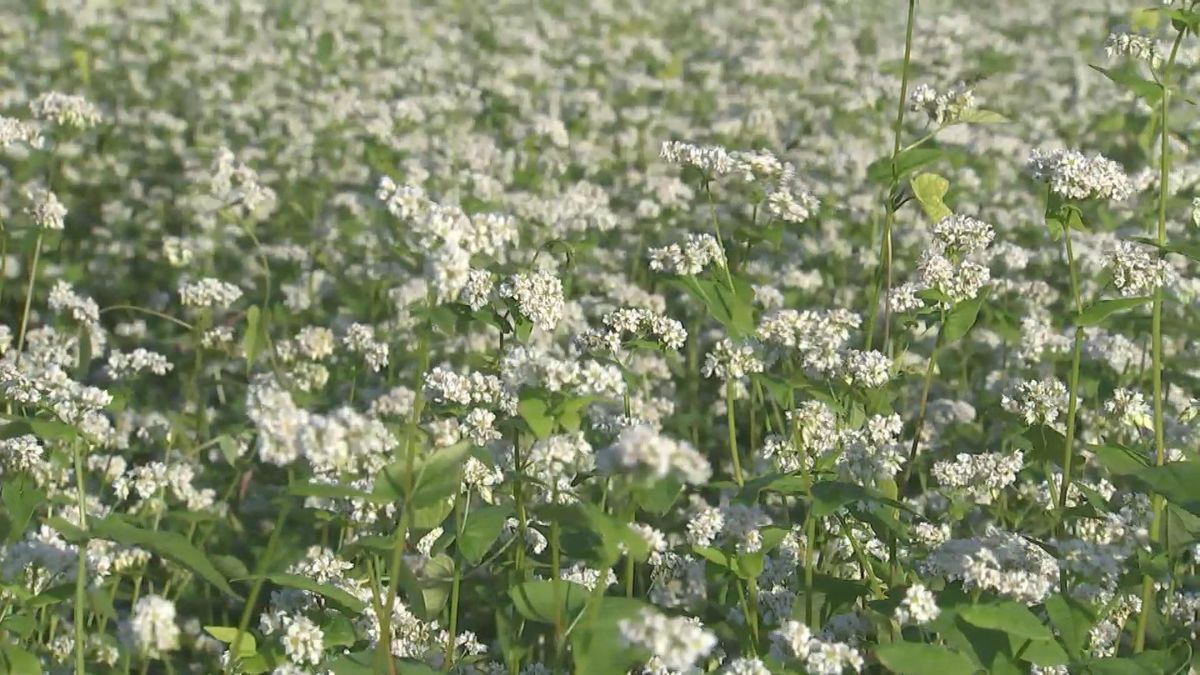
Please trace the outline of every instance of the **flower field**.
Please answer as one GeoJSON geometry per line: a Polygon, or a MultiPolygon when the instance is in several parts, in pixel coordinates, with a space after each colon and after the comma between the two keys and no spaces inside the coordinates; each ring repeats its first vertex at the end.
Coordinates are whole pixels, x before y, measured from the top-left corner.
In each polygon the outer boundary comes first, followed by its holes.
{"type": "Polygon", "coordinates": [[[544,675],[845,675],[1166,675],[1200,670],[1200,79],[1200,0],[956,2],[952,0],[387,1],[281,0],[45,0],[0,3],[0,674],[544,675]]]}

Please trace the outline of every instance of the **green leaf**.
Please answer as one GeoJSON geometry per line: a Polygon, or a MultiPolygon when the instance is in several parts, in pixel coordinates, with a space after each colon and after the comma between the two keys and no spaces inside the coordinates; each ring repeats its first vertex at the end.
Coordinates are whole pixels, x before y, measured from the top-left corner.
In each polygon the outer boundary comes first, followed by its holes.
{"type": "Polygon", "coordinates": [[[949,189],[949,181],[940,175],[929,173],[922,173],[911,179],[910,183],[915,197],[930,220],[935,223],[954,214],[944,203],[943,199],[949,189]]]}
{"type": "Polygon", "coordinates": [[[461,534],[457,538],[457,546],[459,551],[465,559],[473,564],[478,564],[492,547],[499,537],[505,522],[512,510],[506,506],[486,506],[470,512],[465,520],[461,534]]]}
{"type": "Polygon", "coordinates": [[[1131,69],[1123,70],[1107,69],[1094,65],[1090,65],[1093,69],[1105,75],[1108,79],[1147,102],[1151,106],[1156,105],[1162,96],[1162,88],[1159,84],[1141,77],[1131,69]]]}
{"type": "Polygon", "coordinates": [[[1002,631],[1016,636],[1033,640],[1053,640],[1053,634],[1026,606],[1012,601],[991,602],[967,606],[959,609],[959,616],[970,624],[986,629],[1002,631]]]}
{"type": "Polygon", "coordinates": [[[876,655],[880,663],[899,675],[928,675],[934,672],[938,675],[972,675],[978,670],[971,659],[964,655],[941,646],[908,642],[896,642],[877,647],[876,655]]]}
{"type": "Polygon", "coordinates": [[[266,575],[268,580],[277,585],[307,591],[324,597],[329,603],[343,612],[353,616],[360,614],[365,608],[365,603],[346,591],[331,585],[319,583],[309,577],[299,575],[279,573],[266,575]]]}
{"type": "Polygon", "coordinates": [[[1089,639],[1089,633],[1095,621],[1093,613],[1084,605],[1077,600],[1067,595],[1059,594],[1046,599],[1045,608],[1052,624],[1057,630],[1061,641],[1071,655],[1076,658],[1081,657],[1089,639]]]}
{"type": "Polygon", "coordinates": [[[1148,466],[1149,462],[1145,456],[1138,452],[1123,446],[1115,445],[1091,445],[1089,449],[1097,461],[1115,476],[1123,476],[1135,474],[1148,466]]]}
{"type": "Polygon", "coordinates": [[[943,154],[942,149],[934,148],[915,147],[901,152],[896,158],[894,177],[892,167],[892,158],[888,156],[874,161],[867,169],[867,176],[870,181],[881,183],[890,183],[893,177],[898,180],[920,167],[931,163],[941,158],[943,154]]]}
{"type": "Polygon", "coordinates": [[[5,644],[0,647],[0,664],[5,668],[4,672],[14,675],[40,675],[44,672],[40,660],[33,654],[14,644],[5,644]]]}
{"type": "Polygon", "coordinates": [[[544,439],[551,435],[555,426],[555,418],[549,414],[549,407],[544,400],[538,398],[522,399],[518,404],[518,413],[538,439],[544,439]]]}
{"type": "Polygon", "coordinates": [[[942,328],[942,339],[947,344],[953,343],[967,334],[977,321],[980,309],[985,302],[990,291],[990,285],[980,290],[979,294],[974,298],[960,302],[954,305],[948,313],[942,328]]]}
{"type": "Polygon", "coordinates": [[[46,501],[46,494],[41,491],[30,477],[19,474],[15,474],[4,481],[3,486],[0,490],[0,501],[5,507],[11,528],[8,533],[7,540],[13,542],[21,539],[30,520],[38,505],[46,501]]]}
{"type": "Polygon", "coordinates": [[[1099,301],[1087,307],[1083,311],[1076,319],[1076,325],[1087,327],[1100,325],[1109,315],[1136,307],[1151,301],[1151,296],[1134,297],[1103,300],[1099,301]]]}
{"type": "Polygon", "coordinates": [[[591,675],[624,675],[641,662],[635,648],[624,647],[620,639],[619,625],[622,620],[635,618],[649,606],[643,601],[633,598],[604,596],[599,599],[598,607],[592,607],[592,614],[583,618],[570,636],[572,650],[575,661],[575,672],[591,675]]]}
{"type": "Polygon", "coordinates": [[[118,516],[111,515],[103,519],[91,522],[91,533],[98,538],[108,539],[123,544],[142,547],[176,562],[190,569],[221,591],[235,598],[240,599],[228,582],[207,557],[186,538],[178,533],[166,531],[153,531],[140,528],[128,523],[118,516]]]}
{"type": "Polygon", "coordinates": [[[542,623],[555,624],[557,607],[561,620],[568,624],[572,622],[577,614],[586,606],[589,594],[588,589],[580,584],[568,581],[558,581],[559,591],[556,605],[554,582],[550,580],[537,580],[521,583],[509,589],[509,594],[518,612],[528,620],[542,623]]]}
{"type": "Polygon", "coordinates": [[[1161,495],[1168,501],[1192,513],[1200,514],[1200,492],[1196,488],[1200,483],[1200,462],[1194,461],[1168,463],[1161,466],[1148,466],[1135,473],[1133,478],[1147,490],[1161,495]]]}
{"type": "Polygon", "coordinates": [[[246,316],[246,326],[242,342],[242,347],[248,373],[263,348],[263,322],[261,312],[257,305],[251,305],[247,311],[246,316]]]}
{"type": "MultiPolygon", "coordinates": [[[[237,640],[238,629],[235,627],[213,626],[204,626],[204,630],[215,639],[228,645],[232,645],[237,640]]],[[[257,651],[257,645],[255,637],[251,632],[247,631],[242,633],[242,637],[239,647],[238,656],[241,658],[247,658],[254,655],[257,651]]]]}
{"type": "Polygon", "coordinates": [[[29,418],[28,423],[33,433],[40,438],[47,440],[63,440],[67,441],[77,439],[79,432],[74,426],[59,421],[34,418],[29,418]]]}
{"type": "Polygon", "coordinates": [[[994,111],[983,109],[973,109],[963,113],[959,119],[960,123],[973,124],[1006,124],[1012,122],[1009,118],[1002,114],[994,111]]]}

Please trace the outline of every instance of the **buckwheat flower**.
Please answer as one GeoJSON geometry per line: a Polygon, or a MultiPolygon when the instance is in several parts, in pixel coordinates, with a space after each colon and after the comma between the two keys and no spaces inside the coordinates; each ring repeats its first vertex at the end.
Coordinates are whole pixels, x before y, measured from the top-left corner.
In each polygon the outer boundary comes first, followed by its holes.
{"type": "Polygon", "coordinates": [[[140,347],[129,353],[124,353],[118,350],[110,352],[107,362],[107,366],[110,376],[116,379],[130,377],[145,371],[161,376],[172,370],[173,366],[164,355],[140,347]]]}
{"type": "Polygon", "coordinates": [[[941,486],[965,490],[975,503],[990,505],[1003,489],[1013,484],[1016,480],[1017,474],[1023,467],[1024,454],[1019,450],[1009,454],[999,453],[987,453],[975,454],[959,453],[954,460],[942,460],[935,462],[930,474],[941,486]]]}
{"type": "Polygon", "coordinates": [[[715,344],[712,350],[706,354],[705,361],[701,369],[702,374],[706,377],[726,380],[743,378],[750,374],[764,372],[765,364],[758,354],[757,343],[749,340],[737,342],[725,338],[715,344]]]}
{"type": "Polygon", "coordinates": [[[890,293],[889,298],[891,308],[894,313],[901,314],[913,311],[921,308],[925,306],[924,301],[917,297],[917,293],[923,289],[920,285],[909,282],[893,288],[890,293]]]}
{"type": "Polygon", "coordinates": [[[99,306],[93,299],[79,295],[68,282],[59,279],[52,288],[48,297],[48,305],[55,312],[69,315],[71,319],[77,322],[91,326],[96,326],[99,322],[99,306]]]}
{"type": "Polygon", "coordinates": [[[530,274],[515,274],[502,283],[498,291],[500,296],[514,300],[521,315],[543,330],[552,331],[562,316],[564,308],[563,286],[561,280],[549,272],[540,271],[530,274]]]}
{"type": "Polygon", "coordinates": [[[846,374],[844,379],[850,384],[870,388],[880,387],[887,383],[891,377],[892,360],[879,351],[864,351],[852,350],[846,354],[844,366],[846,374]]]}
{"type": "Polygon", "coordinates": [[[577,562],[570,567],[561,571],[561,579],[582,585],[589,591],[595,590],[598,584],[602,584],[606,588],[615,584],[617,579],[615,574],[611,568],[599,570],[588,567],[584,564],[577,562]]]}
{"type": "Polygon", "coordinates": [[[467,305],[474,311],[480,310],[491,302],[495,288],[495,284],[491,272],[481,269],[471,269],[467,281],[460,291],[459,301],[467,305]]]}
{"type": "Polygon", "coordinates": [[[1048,150],[1034,149],[1030,155],[1027,166],[1036,180],[1048,183],[1052,191],[1063,198],[1080,200],[1094,198],[1122,201],[1133,193],[1132,184],[1119,164],[1098,154],[1089,158],[1080,152],[1072,150],[1048,150]]]}
{"type": "Polygon", "coordinates": [[[43,148],[44,141],[38,128],[20,120],[0,115],[0,150],[6,149],[10,146],[20,143],[35,149],[43,148]]]}
{"type": "Polygon", "coordinates": [[[305,358],[315,361],[323,360],[333,354],[336,346],[336,339],[332,330],[326,327],[316,326],[304,326],[298,333],[295,339],[295,343],[305,358]]]}
{"type": "Polygon", "coordinates": [[[1145,402],[1142,393],[1126,388],[1118,388],[1113,391],[1112,397],[1104,403],[1104,409],[1107,418],[1116,420],[1119,425],[1137,429],[1145,429],[1152,430],[1154,426],[1149,405],[1145,402]]]}
{"type": "Polygon", "coordinates": [[[294,663],[301,664],[317,665],[323,657],[324,645],[324,635],[322,630],[310,619],[304,616],[295,616],[288,625],[281,640],[287,658],[294,663]]]}
{"type": "Polygon", "coordinates": [[[1106,55],[1110,59],[1123,56],[1149,63],[1153,68],[1157,68],[1161,60],[1157,44],[1150,36],[1128,33],[1110,33],[1105,42],[1104,47],[1106,55]]]}
{"type": "Polygon", "coordinates": [[[722,268],[726,266],[725,256],[718,241],[711,234],[689,234],[684,245],[674,244],[659,248],[649,249],[650,263],[650,270],[685,276],[697,275],[710,265],[722,268]]]}
{"type": "Polygon", "coordinates": [[[645,542],[649,553],[649,557],[648,561],[653,565],[660,561],[663,553],[667,552],[668,546],[666,537],[664,533],[650,525],[634,522],[629,524],[629,528],[640,538],[645,542]]]}
{"type": "Polygon", "coordinates": [[[961,83],[941,93],[925,83],[915,87],[909,97],[909,110],[925,113],[929,120],[938,125],[948,125],[960,122],[966,113],[975,109],[976,105],[973,90],[966,85],[961,83]]]}
{"type": "Polygon", "coordinates": [[[688,484],[700,484],[708,481],[712,471],[707,459],[687,442],[674,440],[663,435],[648,425],[640,424],[622,430],[615,441],[597,454],[596,461],[598,470],[607,474],[630,473],[640,477],[656,480],[672,477],[688,484]]]}
{"type": "Polygon", "coordinates": [[[922,254],[918,262],[918,270],[923,285],[927,288],[937,290],[949,298],[951,302],[956,303],[975,298],[990,279],[990,272],[988,268],[972,261],[964,261],[956,265],[941,252],[935,249],[927,249],[922,254]]]}
{"type": "Polygon", "coordinates": [[[806,672],[810,675],[841,675],[847,668],[859,673],[863,667],[864,660],[860,652],[844,642],[828,642],[814,639],[804,660],[806,672]]]}
{"type": "Polygon", "coordinates": [[[804,190],[795,191],[785,188],[780,188],[768,193],[766,200],[766,210],[773,216],[784,222],[792,224],[801,224],[807,221],[819,208],[819,200],[812,194],[804,190]]]}
{"type": "Polygon", "coordinates": [[[989,525],[984,535],[968,539],[952,539],[945,542],[918,565],[923,574],[943,576],[949,580],[962,580],[965,590],[982,589],[1030,605],[1041,603],[1058,585],[1059,563],[1054,557],[1038,546],[1015,534],[989,525]]]}
{"type": "Polygon", "coordinates": [[[716,507],[704,506],[692,514],[688,521],[686,526],[688,542],[695,546],[710,546],[723,530],[725,526],[724,510],[716,507]]]}
{"type": "Polygon", "coordinates": [[[64,229],[67,210],[54,193],[49,190],[39,187],[26,188],[26,196],[28,204],[23,211],[37,227],[45,230],[60,231],[64,229]]]}
{"type": "Polygon", "coordinates": [[[664,667],[673,671],[688,671],[717,646],[717,637],[704,628],[698,619],[690,617],[669,617],[651,609],[644,609],[635,619],[621,619],[618,625],[620,640],[623,646],[631,646],[648,652],[650,656],[658,659],[664,667]]]}
{"type": "Polygon", "coordinates": [[[159,658],[179,647],[180,630],[176,622],[176,608],[174,602],[155,594],[142,596],[135,604],[124,627],[124,636],[138,654],[150,658],[159,658]]]}
{"type": "Polygon", "coordinates": [[[179,289],[180,300],[184,306],[202,308],[228,308],[242,296],[242,290],[233,284],[209,277],[193,282],[183,284],[179,289]]]}
{"type": "Polygon", "coordinates": [[[719,672],[729,675],[771,675],[771,671],[760,659],[751,657],[744,657],[735,659],[724,666],[719,672]]]}
{"type": "Polygon", "coordinates": [[[370,325],[358,323],[353,323],[348,328],[342,342],[350,352],[362,355],[371,372],[379,372],[388,365],[390,350],[388,343],[375,340],[375,329],[370,325]]]}
{"type": "Polygon", "coordinates": [[[936,619],[940,612],[934,594],[921,584],[914,584],[907,589],[904,598],[896,609],[894,615],[896,620],[902,625],[910,624],[923,625],[936,619]]]}
{"type": "Polygon", "coordinates": [[[946,252],[955,255],[967,255],[979,253],[988,248],[994,239],[994,231],[991,225],[969,216],[963,215],[951,215],[943,218],[936,223],[933,228],[933,234],[943,245],[946,252]]]}
{"type": "Polygon", "coordinates": [[[1165,260],[1152,254],[1148,248],[1128,241],[1118,241],[1106,256],[1106,265],[1112,272],[1114,284],[1124,297],[1148,295],[1160,288],[1173,284],[1177,278],[1175,271],[1165,260]]]}
{"type": "Polygon", "coordinates": [[[466,435],[474,445],[484,446],[491,442],[502,438],[502,434],[494,426],[496,419],[495,413],[481,408],[474,408],[467,414],[462,423],[462,427],[466,435]]]}
{"type": "Polygon", "coordinates": [[[1040,380],[1027,380],[1016,385],[1012,391],[1002,397],[1002,409],[1021,417],[1027,425],[1053,425],[1064,411],[1067,403],[1068,393],[1064,383],[1051,377],[1040,380]]]}
{"type": "Polygon", "coordinates": [[[713,176],[722,176],[736,169],[738,164],[726,149],[718,145],[699,146],[679,141],[667,141],[662,144],[660,152],[660,158],[672,164],[689,165],[713,176]]]}
{"type": "Polygon", "coordinates": [[[59,125],[82,130],[92,127],[99,123],[101,116],[97,108],[81,96],[64,94],[57,92],[47,92],[40,95],[30,103],[30,110],[37,119],[54,122],[59,125]]]}

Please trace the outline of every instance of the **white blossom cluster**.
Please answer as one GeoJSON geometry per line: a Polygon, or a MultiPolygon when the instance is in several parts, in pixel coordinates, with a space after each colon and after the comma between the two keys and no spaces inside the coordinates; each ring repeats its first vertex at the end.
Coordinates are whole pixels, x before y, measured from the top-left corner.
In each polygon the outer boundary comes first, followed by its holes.
{"type": "Polygon", "coordinates": [[[1034,179],[1048,184],[1051,191],[1062,198],[1073,200],[1096,199],[1122,201],[1132,194],[1133,188],[1127,175],[1119,164],[1098,154],[1089,157],[1076,150],[1052,150],[1034,149],[1029,156],[1027,166],[1034,179]]]}

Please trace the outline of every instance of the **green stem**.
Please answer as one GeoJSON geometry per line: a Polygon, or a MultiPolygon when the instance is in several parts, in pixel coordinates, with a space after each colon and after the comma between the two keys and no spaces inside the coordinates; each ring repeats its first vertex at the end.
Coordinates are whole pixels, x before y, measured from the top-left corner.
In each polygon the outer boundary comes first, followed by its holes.
{"type": "Polygon", "coordinates": [[[725,391],[727,414],[727,420],[730,454],[732,462],[735,481],[739,487],[744,483],[737,442],[736,417],[734,403],[734,383],[732,378],[726,380],[725,391]]]}
{"type": "Polygon", "coordinates": [[[20,359],[24,344],[28,326],[28,321],[31,309],[32,300],[43,241],[43,230],[39,229],[36,239],[30,266],[25,297],[16,350],[17,354],[16,358],[20,359]]]}
{"type": "Polygon", "coordinates": [[[88,528],[86,516],[86,494],[82,442],[77,439],[74,443],[74,465],[78,504],[78,524],[85,537],[78,547],[78,554],[74,614],[75,650],[75,675],[85,675],[85,650],[86,646],[84,632],[84,607],[86,600],[87,571],[86,560],[88,541],[86,535],[88,528]]]}
{"type": "MultiPolygon", "coordinates": [[[[1177,32],[1168,60],[1164,66],[1161,79],[1162,97],[1160,104],[1160,151],[1158,216],[1156,236],[1160,257],[1167,242],[1166,229],[1166,206],[1168,198],[1170,163],[1168,111],[1170,102],[1169,78],[1182,40],[1187,32],[1186,28],[1177,32]]],[[[1155,290],[1152,312],[1152,391],[1156,465],[1161,466],[1165,463],[1165,438],[1162,383],[1163,361],[1162,312],[1164,301],[1164,291],[1160,287],[1155,290]]],[[[1145,574],[1142,587],[1142,605],[1135,631],[1133,648],[1135,653],[1143,652],[1150,614],[1156,609],[1154,579],[1145,574]]],[[[1153,518],[1150,533],[1151,542],[1156,543],[1160,541],[1164,503],[1161,495],[1155,493],[1152,497],[1153,518]]]]}
{"type": "MultiPolygon", "coordinates": [[[[237,631],[230,647],[229,665],[226,669],[228,673],[236,672],[237,665],[240,661],[240,650],[244,637],[248,630],[252,615],[266,578],[268,566],[273,558],[291,506],[290,501],[285,499],[284,503],[280,510],[263,555],[259,559],[256,565],[255,580],[240,617],[237,631]]],[[[289,475],[289,487],[291,484],[291,476],[289,475]]]]}
{"type": "MultiPolygon", "coordinates": [[[[1083,327],[1077,325],[1074,335],[1071,370],[1069,377],[1069,395],[1066,425],[1065,444],[1063,454],[1063,473],[1058,504],[1060,520],[1065,513],[1071,477],[1073,458],[1073,446],[1076,428],[1076,417],[1078,398],[1078,382],[1084,333],[1083,327]]],[[[1072,293],[1074,298],[1076,315],[1082,314],[1083,308],[1078,278],[1069,228],[1064,233],[1064,239],[1072,293]]]]}
{"type": "Polygon", "coordinates": [[[897,485],[898,493],[903,494],[911,476],[919,448],[920,438],[926,416],[928,399],[933,375],[939,353],[944,341],[945,311],[943,308],[941,324],[923,379],[922,391],[919,403],[918,415],[915,422],[909,456],[901,481],[897,485]]]}
{"type": "Polygon", "coordinates": [[[909,0],[907,13],[905,45],[901,76],[901,87],[894,127],[892,156],[890,162],[891,178],[887,194],[886,213],[882,237],[879,267],[871,304],[867,326],[866,349],[872,348],[880,295],[882,292],[884,304],[883,329],[883,344],[887,343],[890,336],[890,293],[892,286],[892,228],[895,217],[895,195],[899,180],[896,162],[901,152],[901,138],[905,113],[908,101],[908,82],[911,59],[916,0],[909,0]]]}

